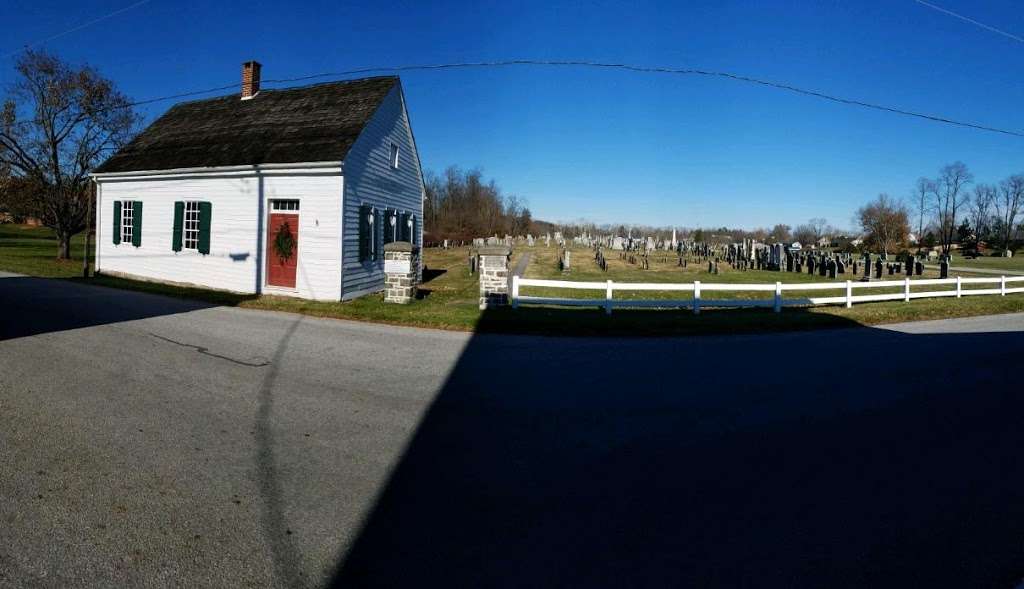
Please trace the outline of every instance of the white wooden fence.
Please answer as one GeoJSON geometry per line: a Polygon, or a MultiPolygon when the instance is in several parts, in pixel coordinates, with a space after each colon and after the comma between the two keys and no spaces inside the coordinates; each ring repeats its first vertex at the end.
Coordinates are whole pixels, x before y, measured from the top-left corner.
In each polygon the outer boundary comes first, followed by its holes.
{"type": "Polygon", "coordinates": [[[895,300],[909,301],[917,298],[956,297],[979,295],[1003,295],[1024,292],[1024,276],[983,278],[911,279],[865,282],[853,281],[825,283],[781,283],[741,284],[692,282],[688,283],[651,283],[595,282],[531,279],[512,276],[510,298],[513,309],[522,304],[598,307],[610,314],[613,308],[688,308],[698,315],[702,307],[769,307],[779,313],[784,306],[843,304],[848,308],[854,303],[895,300]],[[524,286],[574,290],[603,291],[603,298],[563,298],[520,295],[520,288],[524,286]],[[614,299],[615,290],[627,291],[692,292],[692,299],[614,299]],[[772,293],[772,298],[758,299],[704,299],[702,294],[709,292],[761,292],[772,293]],[[844,295],[784,299],[783,294],[788,291],[820,291],[845,289],[844,295]],[[853,295],[854,291],[900,287],[902,292],[892,293],[853,295]],[[955,286],[953,290],[912,291],[910,287],[937,286],[955,286]],[[967,284],[995,284],[997,288],[963,289],[967,284]],[[1015,283],[1022,283],[1021,287],[1007,287],[1015,283]]]}

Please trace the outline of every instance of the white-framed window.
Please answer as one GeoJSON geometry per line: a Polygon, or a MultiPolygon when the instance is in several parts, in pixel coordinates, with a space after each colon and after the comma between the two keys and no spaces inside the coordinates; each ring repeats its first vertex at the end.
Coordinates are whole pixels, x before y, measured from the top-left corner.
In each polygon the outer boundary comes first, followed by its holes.
{"type": "Polygon", "coordinates": [[[390,160],[389,158],[390,165],[393,169],[397,169],[399,166],[399,145],[393,142],[390,145],[390,160]]]}
{"type": "Polygon", "coordinates": [[[132,244],[134,222],[133,213],[133,201],[122,201],[121,208],[121,225],[120,229],[121,233],[121,243],[132,244]]]}
{"type": "Polygon", "coordinates": [[[299,211],[299,200],[294,199],[292,200],[273,200],[271,203],[272,210],[277,211],[299,211]]]}
{"type": "Polygon", "coordinates": [[[183,248],[197,250],[199,237],[199,224],[200,214],[199,201],[185,201],[183,231],[183,248]]]}

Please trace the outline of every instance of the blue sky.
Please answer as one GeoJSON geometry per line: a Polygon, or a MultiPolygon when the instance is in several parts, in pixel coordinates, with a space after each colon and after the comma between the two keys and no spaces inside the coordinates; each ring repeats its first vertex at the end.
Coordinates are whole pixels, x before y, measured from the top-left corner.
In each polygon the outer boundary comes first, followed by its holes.
{"type": "MultiPolygon", "coordinates": [[[[308,2],[297,5],[261,1],[209,3],[152,0],[108,19],[44,44],[67,60],[94,64],[135,100],[234,83],[243,60],[261,60],[265,79],[373,66],[507,59],[579,59],[729,71],[858,99],[1024,131],[1023,43],[981,29],[910,0],[867,2],[780,2],[552,3],[308,2]]],[[[942,164],[960,159],[982,180],[993,181],[1024,170],[1024,139],[952,127],[851,107],[722,79],[609,71],[510,67],[501,69],[412,72],[402,75],[424,168],[440,170],[450,165],[481,168],[507,191],[525,198],[538,219],[684,226],[768,226],[778,222],[794,225],[819,216],[846,228],[856,207],[883,191],[905,197],[919,175],[934,175],[942,164]]],[[[132,4],[131,0],[7,0],[3,9],[7,33],[0,48],[2,55],[132,4]]],[[[1024,36],[1024,14],[1013,0],[935,0],[940,6],[1024,36]]],[[[0,86],[11,82],[13,57],[0,60],[0,86]]],[[[164,102],[143,109],[149,121],[172,105],[164,102]]]]}

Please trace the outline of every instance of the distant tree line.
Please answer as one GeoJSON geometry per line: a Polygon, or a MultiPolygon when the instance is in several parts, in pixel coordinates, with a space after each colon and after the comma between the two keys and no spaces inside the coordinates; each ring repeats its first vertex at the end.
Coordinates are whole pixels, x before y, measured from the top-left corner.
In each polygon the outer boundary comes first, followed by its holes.
{"type": "Polygon", "coordinates": [[[525,202],[516,196],[504,193],[494,181],[485,179],[480,170],[464,170],[454,166],[447,169],[440,175],[430,171],[425,173],[426,201],[424,205],[425,239],[428,245],[439,243],[445,239],[468,241],[478,237],[513,235],[524,235],[536,231],[531,213],[525,202]]]}

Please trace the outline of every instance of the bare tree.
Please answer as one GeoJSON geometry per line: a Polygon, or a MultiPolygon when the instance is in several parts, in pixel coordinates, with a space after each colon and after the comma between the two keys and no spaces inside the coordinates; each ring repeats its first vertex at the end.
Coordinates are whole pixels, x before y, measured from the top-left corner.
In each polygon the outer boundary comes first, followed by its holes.
{"type": "Polygon", "coordinates": [[[918,222],[916,236],[919,243],[923,238],[923,234],[925,230],[925,219],[927,214],[932,210],[932,207],[929,196],[935,192],[935,182],[927,178],[922,177],[917,180],[913,194],[914,213],[916,213],[918,222]]]}
{"type": "Polygon", "coordinates": [[[792,240],[791,232],[791,226],[784,224],[777,224],[772,229],[769,235],[769,239],[778,242],[788,242],[792,240]]]}
{"type": "Polygon", "coordinates": [[[811,224],[804,224],[796,227],[793,231],[792,236],[794,240],[799,242],[806,247],[817,243],[815,226],[814,228],[811,224]]]}
{"type": "Polygon", "coordinates": [[[861,227],[866,235],[868,244],[883,253],[887,254],[905,242],[909,231],[909,212],[906,206],[884,193],[879,195],[877,199],[859,209],[857,215],[861,227]]]}
{"type": "Polygon", "coordinates": [[[973,182],[973,175],[964,163],[958,161],[941,168],[939,177],[935,180],[932,189],[933,202],[940,230],[940,243],[943,255],[948,255],[951,250],[957,227],[956,223],[958,212],[962,209],[970,195],[966,189],[967,185],[973,182]]]}
{"type": "Polygon", "coordinates": [[[997,187],[987,184],[977,184],[974,190],[974,194],[969,204],[969,220],[971,225],[978,240],[983,239],[989,232],[991,228],[991,223],[992,211],[997,195],[997,187]]]}
{"type": "Polygon", "coordinates": [[[69,259],[71,237],[85,228],[87,208],[90,196],[88,172],[108,154],[126,143],[137,130],[139,119],[132,110],[128,98],[90,66],[75,68],[46,52],[28,50],[17,61],[16,70],[20,77],[14,82],[0,114],[0,161],[12,175],[20,178],[31,186],[33,209],[44,225],[54,230],[58,240],[58,259],[69,259]]]}
{"type": "Polygon", "coordinates": [[[1011,176],[1000,183],[997,195],[994,201],[994,206],[999,222],[1001,244],[1004,256],[1009,255],[1011,241],[1017,221],[1017,217],[1024,205],[1024,175],[1017,174],[1011,176]]]}

